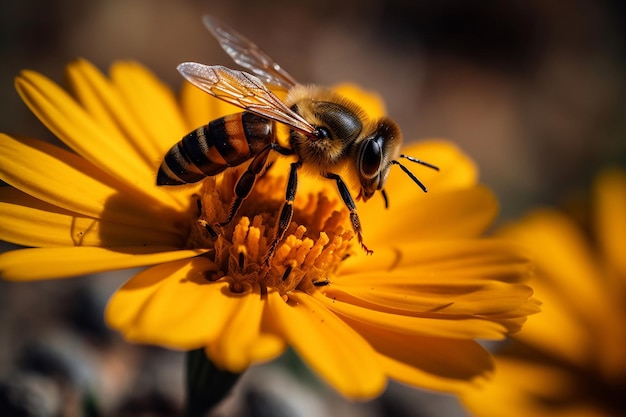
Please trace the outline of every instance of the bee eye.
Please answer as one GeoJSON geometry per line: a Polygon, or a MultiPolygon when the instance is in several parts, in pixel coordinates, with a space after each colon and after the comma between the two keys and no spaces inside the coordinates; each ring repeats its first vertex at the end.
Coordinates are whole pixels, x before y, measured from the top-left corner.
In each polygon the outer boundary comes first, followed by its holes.
{"type": "Polygon", "coordinates": [[[329,130],[327,128],[323,127],[317,127],[314,132],[315,137],[318,139],[326,139],[330,138],[331,135],[329,130]]]}
{"type": "Polygon", "coordinates": [[[370,178],[374,177],[379,172],[382,159],[382,150],[381,145],[377,139],[371,139],[366,142],[361,157],[361,164],[360,169],[362,173],[365,177],[370,178]]]}

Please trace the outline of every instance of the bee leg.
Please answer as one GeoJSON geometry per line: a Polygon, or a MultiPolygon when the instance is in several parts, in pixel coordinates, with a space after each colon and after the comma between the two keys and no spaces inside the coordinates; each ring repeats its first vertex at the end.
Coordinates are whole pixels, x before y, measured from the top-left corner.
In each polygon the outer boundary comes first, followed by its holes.
{"type": "Polygon", "coordinates": [[[267,160],[270,151],[274,150],[284,155],[288,155],[293,153],[293,151],[287,148],[282,147],[275,143],[271,143],[261,150],[252,160],[247,169],[238,179],[234,189],[235,197],[232,201],[227,219],[218,225],[224,227],[228,225],[235,216],[244,200],[248,197],[255,183],[257,177],[263,170],[266,165],[267,160]]]}
{"type": "Polygon", "coordinates": [[[277,226],[277,230],[273,240],[270,245],[265,256],[264,261],[265,266],[269,266],[269,264],[279,243],[282,239],[290,223],[293,216],[293,203],[295,199],[297,188],[297,171],[302,165],[302,161],[298,161],[291,164],[290,173],[287,184],[285,201],[282,206],[277,226]]]}
{"type": "Polygon", "coordinates": [[[389,207],[389,204],[387,195],[384,189],[381,189],[381,193],[384,200],[385,208],[386,209],[390,208],[389,207]]]}
{"type": "Polygon", "coordinates": [[[199,217],[196,222],[200,227],[204,228],[209,235],[213,240],[217,239],[218,235],[215,231],[208,223],[205,219],[200,219],[199,217]]]}
{"type": "Polygon", "coordinates": [[[344,203],[350,212],[350,219],[355,233],[356,233],[359,243],[368,256],[374,252],[368,249],[363,242],[361,224],[356,210],[356,206],[352,197],[347,187],[342,179],[339,175],[332,173],[325,173],[323,177],[330,179],[335,180],[341,197],[344,203]]]}
{"type": "Polygon", "coordinates": [[[197,209],[197,218],[196,223],[201,227],[205,229],[213,240],[217,239],[218,235],[214,230],[202,216],[203,214],[203,208],[201,196],[197,194],[193,194],[192,197],[195,200],[197,209]]]}

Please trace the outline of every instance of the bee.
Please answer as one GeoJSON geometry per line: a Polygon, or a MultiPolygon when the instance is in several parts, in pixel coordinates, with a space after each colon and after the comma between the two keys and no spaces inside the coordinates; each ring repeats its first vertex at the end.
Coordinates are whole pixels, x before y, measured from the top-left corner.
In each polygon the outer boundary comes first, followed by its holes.
{"type": "Polygon", "coordinates": [[[436,166],[415,158],[401,154],[402,136],[397,124],[387,117],[371,121],[357,105],[326,88],[300,84],[268,55],[255,44],[229,26],[210,16],[204,16],[203,22],[229,56],[238,64],[253,73],[217,66],[209,66],[193,62],[185,62],[176,67],[185,79],[208,94],[239,107],[245,111],[217,119],[188,133],[166,153],[157,174],[157,185],[180,185],[199,181],[208,176],[214,176],[230,168],[250,162],[235,184],[234,195],[227,217],[219,226],[224,228],[231,222],[254,186],[256,179],[267,168],[269,155],[274,152],[284,156],[294,155],[296,159],[290,166],[284,202],[277,222],[277,229],[265,257],[267,266],[291,222],[298,181],[298,173],[302,168],[335,182],[342,200],[349,211],[351,223],[359,243],[367,254],[372,253],[363,242],[362,229],[353,197],[341,174],[352,176],[359,190],[357,200],[367,201],[379,190],[388,208],[388,200],[384,188],[391,166],[396,164],[426,193],[426,186],[397,159],[402,158],[436,170],[436,166]],[[289,147],[283,146],[278,142],[276,122],[289,127],[289,147]],[[286,100],[282,101],[269,89],[268,85],[287,90],[286,100]]]}

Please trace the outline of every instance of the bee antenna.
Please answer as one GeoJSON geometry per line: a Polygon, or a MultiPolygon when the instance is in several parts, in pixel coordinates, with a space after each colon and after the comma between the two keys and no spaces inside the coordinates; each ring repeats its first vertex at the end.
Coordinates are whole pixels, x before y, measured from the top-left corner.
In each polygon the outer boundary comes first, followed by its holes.
{"type": "Polygon", "coordinates": [[[423,183],[406,167],[396,160],[392,160],[391,163],[399,166],[424,192],[427,192],[427,189],[423,183]]]}
{"type": "Polygon", "coordinates": [[[405,158],[411,161],[422,165],[428,167],[437,171],[439,171],[439,168],[436,166],[422,160],[403,154],[400,155],[401,158],[405,158]]]}

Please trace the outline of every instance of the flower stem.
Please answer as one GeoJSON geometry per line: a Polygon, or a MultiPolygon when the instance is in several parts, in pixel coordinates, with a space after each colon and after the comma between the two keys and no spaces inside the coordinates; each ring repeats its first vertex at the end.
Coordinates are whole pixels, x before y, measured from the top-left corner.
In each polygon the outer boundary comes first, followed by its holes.
{"type": "Polygon", "coordinates": [[[209,411],[220,403],[229,393],[241,374],[228,372],[217,368],[206,356],[204,349],[197,349],[186,353],[186,370],[187,374],[186,383],[186,404],[183,417],[201,417],[206,415],[209,411]]]}

